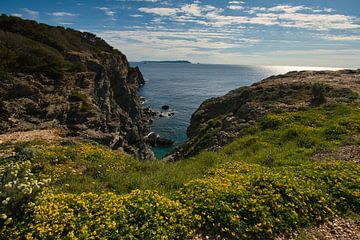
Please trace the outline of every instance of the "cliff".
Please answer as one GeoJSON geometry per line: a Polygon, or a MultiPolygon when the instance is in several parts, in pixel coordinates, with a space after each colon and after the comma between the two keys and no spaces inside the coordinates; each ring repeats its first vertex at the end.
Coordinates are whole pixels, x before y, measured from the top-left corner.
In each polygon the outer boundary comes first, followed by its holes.
{"type": "Polygon", "coordinates": [[[125,55],[110,46],[103,40],[90,33],[81,32],[61,27],[54,27],[19,18],[2,15],[0,19],[0,122],[0,133],[59,128],[68,136],[91,139],[115,149],[121,149],[141,159],[147,159],[152,157],[152,153],[144,140],[144,135],[148,133],[148,119],[142,109],[137,91],[139,87],[144,81],[139,69],[130,67],[125,55]]]}
{"type": "Polygon", "coordinates": [[[273,76],[247,87],[242,87],[232,91],[223,96],[209,99],[202,103],[200,107],[193,113],[190,124],[187,130],[187,134],[189,138],[187,142],[170,153],[166,160],[178,159],[195,155],[203,150],[216,150],[231,142],[236,138],[241,137],[243,131],[256,121],[260,120],[265,114],[298,111],[309,107],[321,105],[326,102],[331,103],[350,103],[358,100],[358,96],[360,92],[360,70],[341,70],[339,71],[310,71],[290,72],[283,75],[273,76]]]}

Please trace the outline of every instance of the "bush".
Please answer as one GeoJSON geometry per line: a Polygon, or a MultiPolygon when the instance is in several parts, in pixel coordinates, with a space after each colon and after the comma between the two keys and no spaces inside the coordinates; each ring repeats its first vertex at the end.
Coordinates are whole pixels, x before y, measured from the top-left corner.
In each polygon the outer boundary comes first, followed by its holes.
{"type": "Polygon", "coordinates": [[[34,45],[35,46],[23,48],[18,57],[18,61],[19,65],[18,72],[22,72],[26,73],[35,74],[42,73],[49,77],[56,79],[60,79],[64,75],[63,68],[65,63],[63,57],[58,53],[54,50],[50,49],[46,46],[34,45]]]}
{"type": "Polygon", "coordinates": [[[316,83],[314,84],[313,84],[311,89],[313,97],[311,101],[312,104],[316,106],[318,106],[326,102],[325,93],[326,95],[327,89],[326,85],[320,83],[316,83]]]}
{"type": "Polygon", "coordinates": [[[15,219],[23,218],[29,207],[33,205],[35,200],[36,195],[40,192],[41,188],[48,183],[49,183],[50,179],[40,179],[31,172],[32,165],[29,160],[24,162],[9,163],[9,164],[0,167],[0,214],[1,218],[0,223],[0,228],[2,228],[6,225],[9,225],[15,219]]]}
{"type": "Polygon", "coordinates": [[[343,126],[337,125],[331,125],[327,127],[326,127],[324,131],[325,136],[327,140],[336,140],[340,139],[347,133],[347,129],[343,126]]]}
{"type": "MultiPolygon", "coordinates": [[[[303,111],[277,114],[269,114],[261,121],[250,126],[250,131],[245,132],[243,136],[217,152],[205,152],[186,160],[175,162],[151,161],[141,162],[123,154],[98,145],[88,143],[56,144],[35,143],[38,145],[23,144],[16,148],[18,159],[30,159],[32,163],[32,172],[53,177],[53,183],[50,190],[37,200],[34,215],[14,225],[14,231],[0,232],[0,238],[30,238],[51,239],[55,238],[142,239],[157,239],[163,237],[169,239],[190,239],[195,233],[212,234],[231,239],[237,238],[254,239],[272,239],[277,233],[291,232],[298,228],[326,221],[336,214],[340,215],[360,211],[360,166],[350,162],[319,162],[312,159],[318,151],[336,150],[341,141],[359,135],[359,106],[333,105],[325,105],[319,108],[309,108],[303,111]],[[110,190],[116,193],[103,193],[110,190]],[[129,194],[132,189],[145,189],[133,191],[129,194]]],[[[79,102],[84,97],[80,93],[79,102]]],[[[355,140],[350,144],[358,144],[355,140]]]]}
{"type": "Polygon", "coordinates": [[[34,213],[34,221],[29,226],[28,238],[53,239],[72,238],[89,239],[159,239],[160,235],[162,239],[184,239],[194,234],[194,230],[191,227],[193,219],[190,211],[182,206],[178,201],[174,201],[159,195],[157,192],[136,190],[126,195],[121,196],[111,193],[106,193],[98,195],[91,193],[84,193],[79,195],[69,194],[49,194],[40,199],[34,213]]]}
{"type": "Polygon", "coordinates": [[[87,96],[84,94],[80,92],[74,92],[69,96],[69,100],[72,101],[76,101],[81,102],[81,105],[80,110],[83,112],[85,112],[89,110],[90,108],[89,100],[87,96]]]}
{"type": "Polygon", "coordinates": [[[225,165],[210,172],[206,178],[194,180],[184,186],[178,194],[178,199],[186,205],[194,207],[194,215],[201,219],[202,231],[231,238],[269,238],[277,233],[290,231],[299,227],[325,220],[333,216],[336,210],[330,194],[324,189],[318,188],[315,182],[310,181],[302,175],[296,177],[291,168],[286,168],[279,171],[275,168],[262,167],[256,164],[245,164],[240,162],[225,165]]]}
{"type": "Polygon", "coordinates": [[[74,62],[76,63],[72,63],[70,67],[70,71],[75,73],[82,72],[86,72],[88,71],[87,67],[84,63],[80,62],[74,62]]]}

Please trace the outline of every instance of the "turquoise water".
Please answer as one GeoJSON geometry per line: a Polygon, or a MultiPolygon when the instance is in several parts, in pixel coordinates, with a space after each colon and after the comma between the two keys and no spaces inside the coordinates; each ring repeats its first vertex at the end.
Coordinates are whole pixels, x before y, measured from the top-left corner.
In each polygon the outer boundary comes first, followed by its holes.
{"type": "MultiPolygon", "coordinates": [[[[155,119],[151,127],[152,131],[156,132],[165,137],[174,140],[176,146],[187,140],[186,131],[189,124],[192,113],[196,110],[203,101],[209,98],[223,95],[229,91],[242,86],[250,85],[272,75],[285,73],[290,71],[301,70],[322,70],[326,68],[275,66],[250,66],[228,65],[192,64],[164,63],[131,63],[132,66],[138,66],[145,77],[146,83],[140,90],[140,95],[146,98],[145,105],[160,111],[162,105],[169,105],[171,109],[175,111],[175,116],[155,119]]],[[[160,158],[175,147],[161,148],[157,147],[153,149],[157,158],[160,158]]]]}

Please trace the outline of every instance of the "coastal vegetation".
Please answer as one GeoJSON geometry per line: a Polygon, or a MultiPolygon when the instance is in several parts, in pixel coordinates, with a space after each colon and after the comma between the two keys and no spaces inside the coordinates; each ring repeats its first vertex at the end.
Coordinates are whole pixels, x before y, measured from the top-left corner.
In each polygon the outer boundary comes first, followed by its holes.
{"type": "Polygon", "coordinates": [[[60,27],[54,27],[18,18],[1,15],[0,21],[0,239],[195,239],[199,238],[248,239],[271,239],[301,231],[304,239],[304,228],[327,222],[339,216],[360,223],[360,176],[359,153],[360,139],[359,70],[345,70],[334,72],[294,72],[269,78],[251,86],[234,90],[223,96],[205,101],[193,115],[188,132],[189,140],[178,151],[178,159],[170,155],[161,160],[154,160],[149,143],[152,110],[143,108],[137,90],[145,82],[139,69],[130,67],[125,56],[94,35],[60,27]],[[52,135],[40,139],[41,131],[51,131],[52,135]]]}
{"type": "Polygon", "coordinates": [[[19,178],[32,182],[37,181],[37,187],[31,184],[14,191],[2,191],[2,236],[25,237],[30,239],[65,238],[98,238],[157,239],[160,235],[165,239],[179,239],[190,238],[198,232],[232,238],[269,238],[281,233],[288,233],[302,227],[309,226],[328,220],[337,215],[355,215],[359,213],[360,199],[360,166],[352,161],[338,161],[334,158],[313,158],[318,153],[335,151],[345,145],[360,145],[360,106],[356,104],[328,104],[318,107],[310,107],[300,111],[266,115],[250,127],[244,135],[216,152],[203,152],[191,158],[175,162],[151,161],[139,161],[125,154],[91,142],[66,141],[54,142],[50,145],[41,142],[32,142],[1,145],[2,151],[12,148],[16,155],[2,160],[2,189],[8,189],[9,183],[19,178]],[[18,215],[14,212],[4,212],[7,204],[21,206],[24,214],[18,215]]]}

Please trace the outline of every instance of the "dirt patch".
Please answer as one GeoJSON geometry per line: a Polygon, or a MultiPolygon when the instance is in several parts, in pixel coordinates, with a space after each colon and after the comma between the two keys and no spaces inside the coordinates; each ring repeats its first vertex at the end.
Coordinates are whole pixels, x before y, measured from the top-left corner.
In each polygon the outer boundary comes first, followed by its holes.
{"type": "MultiPolygon", "coordinates": [[[[285,235],[280,235],[274,238],[276,240],[360,240],[360,224],[356,222],[351,219],[347,219],[337,216],[332,221],[326,222],[318,226],[312,227],[308,227],[300,230],[300,231],[285,235]]],[[[225,240],[227,239],[220,236],[214,236],[202,234],[198,234],[193,240],[209,240],[207,239],[216,240],[225,240]]]]}
{"type": "Polygon", "coordinates": [[[50,141],[62,139],[61,135],[61,131],[58,129],[53,129],[51,130],[36,130],[24,132],[16,132],[5,134],[0,135],[0,144],[2,144],[8,142],[17,142],[28,141],[37,140],[50,141]]]}
{"type": "Polygon", "coordinates": [[[279,240],[360,240],[360,225],[352,220],[350,219],[345,219],[341,217],[337,217],[331,221],[327,222],[315,227],[311,227],[303,229],[296,233],[292,234],[292,236],[280,236],[274,239],[279,240]]]}
{"type": "Polygon", "coordinates": [[[352,161],[356,163],[360,164],[360,146],[356,145],[350,145],[348,146],[342,146],[333,150],[331,150],[320,152],[316,154],[312,157],[313,160],[318,161],[326,161],[330,160],[345,161],[352,161]]]}
{"type": "Polygon", "coordinates": [[[333,221],[325,223],[313,229],[309,229],[308,233],[316,239],[333,240],[348,240],[352,239],[355,240],[359,240],[360,238],[360,225],[356,223],[352,220],[350,219],[346,219],[338,217],[333,220],[333,221]]]}

